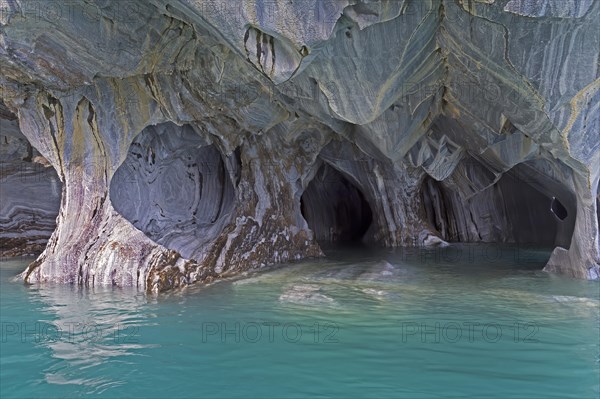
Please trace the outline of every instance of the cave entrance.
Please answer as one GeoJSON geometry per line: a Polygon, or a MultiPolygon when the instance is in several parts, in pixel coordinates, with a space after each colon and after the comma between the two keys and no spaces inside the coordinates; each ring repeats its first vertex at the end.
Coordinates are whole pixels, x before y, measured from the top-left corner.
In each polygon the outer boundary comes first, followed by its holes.
{"type": "Polygon", "coordinates": [[[0,257],[8,257],[38,255],[43,251],[56,226],[56,220],[59,213],[62,194],[62,184],[56,171],[21,132],[16,115],[11,112],[0,98],[0,257]]]}
{"type": "Polygon", "coordinates": [[[444,182],[439,182],[429,177],[424,180],[422,188],[423,202],[428,221],[446,241],[455,242],[511,243],[548,247],[560,246],[568,250],[574,228],[576,212],[576,203],[573,194],[561,184],[537,171],[531,164],[524,163],[516,166],[504,175],[495,183],[466,199],[444,182]]]}
{"type": "MultiPolygon", "coordinates": [[[[598,187],[596,199],[596,208],[598,224],[598,225],[600,229],[600,184],[598,187]]],[[[600,247],[600,243],[599,241],[599,245],[600,247]]]]}
{"type": "Polygon", "coordinates": [[[170,249],[176,250],[185,258],[193,258],[201,251],[203,246],[219,235],[228,221],[235,201],[235,191],[227,168],[220,152],[216,146],[208,143],[189,125],[179,126],[172,123],[167,123],[148,127],[140,133],[131,145],[126,159],[116,172],[111,182],[110,195],[114,208],[137,228],[154,241],[170,249]]]}
{"type": "Polygon", "coordinates": [[[301,209],[304,217],[318,242],[324,244],[347,245],[359,243],[371,225],[373,218],[371,209],[362,192],[340,172],[325,163],[317,172],[315,176],[306,189],[301,198],[301,209]]]}

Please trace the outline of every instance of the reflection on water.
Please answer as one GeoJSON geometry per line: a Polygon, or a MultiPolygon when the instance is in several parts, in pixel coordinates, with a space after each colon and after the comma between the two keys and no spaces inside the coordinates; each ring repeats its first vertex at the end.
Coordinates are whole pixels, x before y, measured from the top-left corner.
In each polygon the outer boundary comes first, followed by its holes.
{"type": "Polygon", "coordinates": [[[597,398],[599,394],[600,352],[600,286],[595,282],[567,279],[541,272],[549,251],[503,246],[465,246],[442,250],[330,250],[328,259],[297,263],[206,286],[196,286],[156,297],[130,289],[103,287],[88,289],[52,284],[28,287],[10,280],[27,262],[15,260],[0,263],[1,313],[0,396],[5,397],[228,397],[283,397],[287,396],[382,397],[554,397],[597,398]]]}
{"type": "Polygon", "coordinates": [[[136,336],[141,326],[148,325],[147,319],[151,318],[152,314],[145,314],[143,306],[146,302],[145,296],[132,290],[116,290],[109,287],[98,287],[83,290],[70,286],[52,285],[34,290],[31,300],[42,304],[44,314],[48,315],[48,320],[40,319],[40,333],[46,329],[43,339],[52,351],[52,357],[65,361],[55,363],[44,371],[48,384],[75,384],[96,387],[95,393],[120,385],[125,381],[113,380],[102,376],[87,378],[81,378],[81,371],[110,363],[112,358],[118,358],[135,354],[136,350],[150,346],[138,344],[136,336]]]}
{"type": "MultiPolygon", "coordinates": [[[[21,270],[26,262],[14,261],[2,262],[2,368],[4,385],[4,372],[9,368],[20,369],[20,357],[31,352],[32,357],[44,357],[42,362],[35,362],[34,366],[45,364],[38,372],[36,380],[39,385],[41,375],[45,383],[53,385],[71,385],[78,388],[70,392],[100,393],[126,383],[124,376],[103,373],[107,366],[117,363],[133,365],[126,357],[139,355],[139,350],[153,346],[138,343],[139,328],[150,325],[154,315],[147,310],[148,298],[145,294],[131,289],[117,289],[110,287],[98,287],[82,289],[69,285],[49,284],[27,287],[15,282],[9,283],[10,275],[21,270]]],[[[30,373],[31,368],[19,370],[30,373]]]]}

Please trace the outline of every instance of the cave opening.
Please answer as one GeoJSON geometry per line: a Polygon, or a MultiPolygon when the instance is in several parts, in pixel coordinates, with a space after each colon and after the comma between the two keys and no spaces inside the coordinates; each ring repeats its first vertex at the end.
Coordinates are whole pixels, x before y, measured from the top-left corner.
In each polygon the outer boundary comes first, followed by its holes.
{"type": "Polygon", "coordinates": [[[561,220],[565,220],[568,216],[568,211],[560,201],[557,197],[552,197],[551,204],[551,210],[555,216],[561,220]]]}
{"type": "Polygon", "coordinates": [[[147,127],[140,133],[131,145],[125,160],[116,172],[111,182],[110,195],[113,206],[119,213],[154,241],[170,249],[177,250],[182,256],[192,259],[201,252],[204,245],[218,236],[230,218],[235,202],[235,191],[227,165],[221,153],[215,145],[209,143],[189,125],[179,126],[169,123],[147,127]]]}
{"type": "Polygon", "coordinates": [[[449,183],[437,181],[430,177],[425,178],[422,187],[422,196],[425,213],[429,224],[438,231],[443,239],[450,242],[481,243],[510,243],[552,248],[558,246],[568,249],[574,229],[576,210],[576,202],[571,192],[559,183],[539,173],[527,163],[516,165],[495,183],[469,197],[462,196],[449,183]]]}
{"type": "Polygon", "coordinates": [[[44,249],[49,239],[56,228],[56,220],[59,212],[62,195],[62,184],[56,171],[49,162],[29,141],[20,130],[17,116],[10,111],[0,98],[0,257],[5,257],[39,255],[44,249]]]}
{"type": "MultiPolygon", "coordinates": [[[[598,225],[600,229],[600,184],[598,187],[596,199],[596,209],[598,224],[598,225]]],[[[600,243],[599,244],[600,246],[600,243]]]]}
{"type": "Polygon", "coordinates": [[[342,246],[347,246],[361,243],[362,239],[374,220],[371,208],[360,189],[341,173],[327,164],[323,164],[309,184],[301,197],[301,211],[309,227],[315,235],[316,239],[320,244],[342,246]]]}

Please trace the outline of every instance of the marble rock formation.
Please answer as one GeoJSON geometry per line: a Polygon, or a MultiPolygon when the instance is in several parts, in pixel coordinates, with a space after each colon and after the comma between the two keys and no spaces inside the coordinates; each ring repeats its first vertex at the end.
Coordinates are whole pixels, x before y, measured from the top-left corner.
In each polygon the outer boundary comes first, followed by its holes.
{"type": "Polygon", "coordinates": [[[0,238],[10,247],[38,243],[57,225],[40,257],[21,275],[26,282],[53,281],[83,284],[136,285],[144,290],[159,291],[195,282],[207,282],[254,267],[322,255],[321,244],[358,242],[386,246],[450,245],[454,242],[501,242],[546,245],[554,248],[545,270],[580,278],[599,276],[600,70],[600,0],[294,0],[286,1],[146,0],[51,1],[0,0],[0,96],[2,100],[2,197],[0,238]],[[21,189],[20,176],[36,176],[21,189]]]}

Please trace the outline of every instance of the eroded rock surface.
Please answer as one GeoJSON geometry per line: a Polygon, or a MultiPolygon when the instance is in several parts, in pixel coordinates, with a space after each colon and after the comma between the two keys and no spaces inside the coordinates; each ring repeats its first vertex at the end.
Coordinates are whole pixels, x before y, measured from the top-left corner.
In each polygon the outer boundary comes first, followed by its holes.
{"type": "MultiPolygon", "coordinates": [[[[49,193],[60,186],[49,176],[54,168],[63,186],[56,228],[43,254],[23,273],[24,280],[129,285],[156,291],[220,277],[269,264],[322,255],[319,242],[359,241],[386,246],[445,245],[449,242],[527,242],[555,247],[546,270],[581,278],[597,277],[600,263],[598,184],[600,177],[599,1],[517,0],[337,0],[280,2],[189,0],[45,2],[0,1],[0,89],[7,111],[1,115],[4,138],[7,123],[33,146],[29,152],[53,167],[30,191],[49,193]]],[[[17,232],[40,239],[51,230],[59,195],[47,195],[51,200],[28,207],[44,217],[33,223],[2,197],[2,238],[17,232]]],[[[2,157],[14,168],[21,161],[4,157],[27,148],[27,141],[3,147],[2,157]]],[[[3,172],[2,191],[11,194],[15,184],[3,172]]]]}

